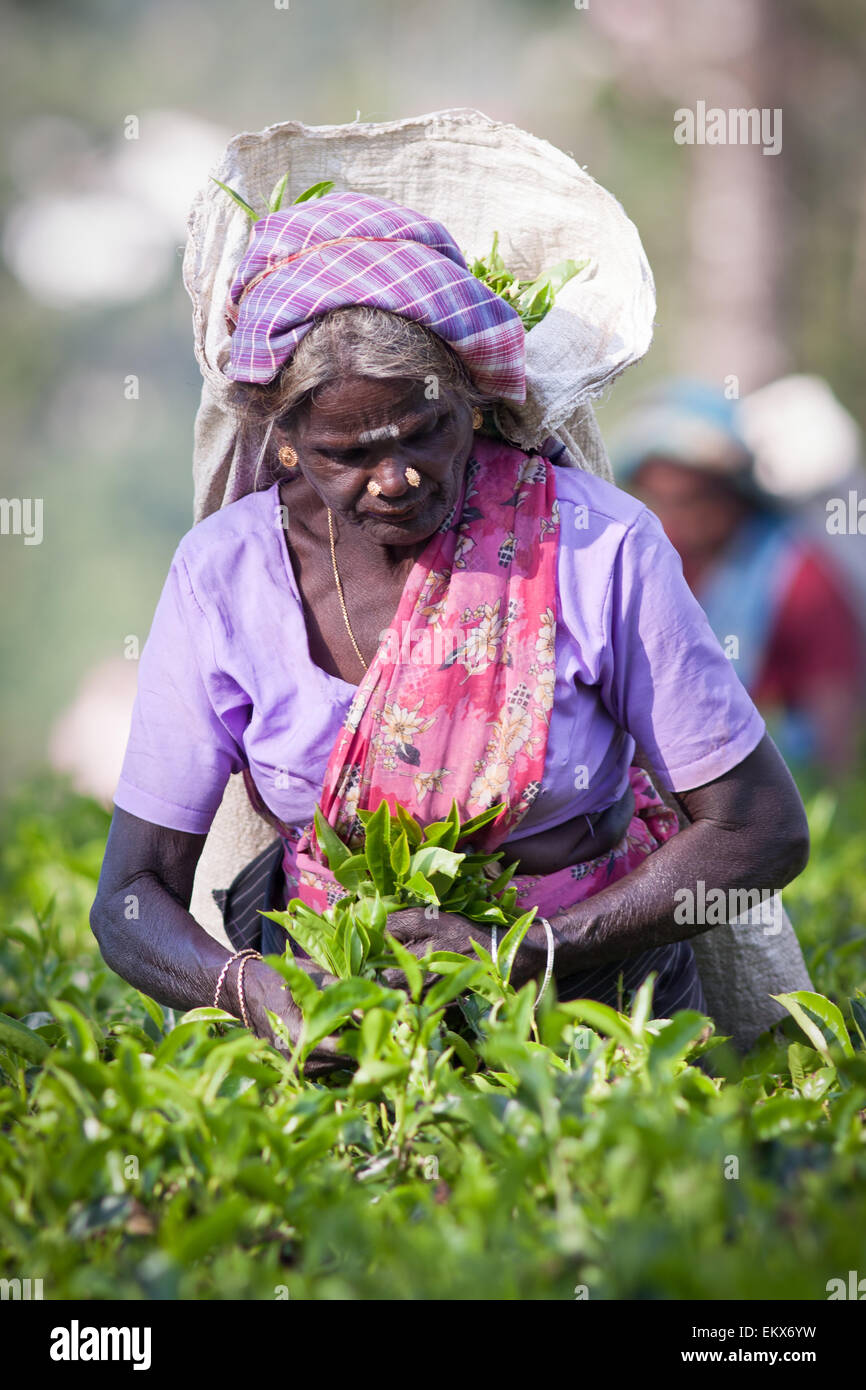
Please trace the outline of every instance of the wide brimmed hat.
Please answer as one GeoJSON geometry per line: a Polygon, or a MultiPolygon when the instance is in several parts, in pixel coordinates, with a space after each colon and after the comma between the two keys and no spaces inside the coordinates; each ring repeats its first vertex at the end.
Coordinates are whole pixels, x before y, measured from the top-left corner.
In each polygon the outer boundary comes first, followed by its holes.
{"type": "MultiPolygon", "coordinates": [[[[586,269],[560,289],[555,306],[526,336],[526,400],[501,405],[496,422],[505,437],[523,448],[538,448],[551,435],[564,444],[575,464],[610,479],[611,472],[590,404],[621,371],[644,355],[651,341],[655,304],[653,278],[636,229],[617,201],[569,156],[537,137],[471,109],[455,109],[391,122],[309,127],[293,121],[233,138],[213,174],[263,212],[274,183],[288,173],[285,205],[317,181],[332,180],[336,190],[377,196],[440,221],[466,257],[487,255],[497,232],[505,265],[522,279],[530,279],[564,259],[590,259],[586,269]]],[[[196,520],[255,488],[257,451],[250,441],[239,442],[236,422],[227,405],[231,340],[224,316],[226,299],[250,237],[249,217],[211,180],[196,198],[190,216],[183,279],[192,299],[196,355],[205,379],[197,423],[194,464],[196,520]]]]}

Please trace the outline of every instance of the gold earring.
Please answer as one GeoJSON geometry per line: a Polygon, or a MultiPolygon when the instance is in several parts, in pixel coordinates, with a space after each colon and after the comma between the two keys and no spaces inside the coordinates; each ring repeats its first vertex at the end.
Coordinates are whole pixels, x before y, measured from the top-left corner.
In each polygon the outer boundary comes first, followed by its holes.
{"type": "Polygon", "coordinates": [[[381,485],[376,480],[372,479],[368,481],[367,490],[371,495],[376,496],[380,495],[382,491],[381,485]]]}
{"type": "Polygon", "coordinates": [[[474,431],[480,429],[483,423],[484,418],[481,410],[477,408],[473,410],[472,422],[474,431]]]}
{"type": "Polygon", "coordinates": [[[414,468],[408,467],[405,471],[405,480],[411,487],[416,488],[420,486],[421,480],[420,476],[414,468]]]}
{"type": "Polygon", "coordinates": [[[280,462],[286,469],[295,469],[298,465],[298,456],[296,450],[290,445],[286,444],[279,449],[278,456],[280,462]]]}

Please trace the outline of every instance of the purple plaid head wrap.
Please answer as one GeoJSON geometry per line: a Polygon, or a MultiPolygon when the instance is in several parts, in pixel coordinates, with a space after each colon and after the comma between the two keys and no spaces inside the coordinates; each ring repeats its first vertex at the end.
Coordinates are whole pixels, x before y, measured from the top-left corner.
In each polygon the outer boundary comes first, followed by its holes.
{"type": "Polygon", "coordinates": [[[447,342],[463,360],[476,387],[492,396],[521,403],[525,398],[525,332],[517,312],[469,271],[461,252],[441,223],[380,198],[340,191],[266,216],[254,225],[248,247],[232,283],[226,309],[227,324],[232,335],[230,361],[224,373],[233,380],[255,383],[271,382],[315,320],[334,308],[365,305],[391,311],[423,324],[447,342]]]}

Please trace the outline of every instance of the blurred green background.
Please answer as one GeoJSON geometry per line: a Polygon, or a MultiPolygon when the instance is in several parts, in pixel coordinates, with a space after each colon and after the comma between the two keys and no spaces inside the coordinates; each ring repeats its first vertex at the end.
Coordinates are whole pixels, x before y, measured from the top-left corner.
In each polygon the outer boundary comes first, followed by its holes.
{"type": "Polygon", "coordinates": [[[609,428],[637,390],[674,369],[689,368],[720,380],[734,373],[747,391],[789,370],[819,372],[863,426],[866,365],[866,88],[862,82],[866,13],[859,0],[594,0],[443,0],[435,6],[384,0],[254,0],[143,0],[135,4],[82,0],[73,5],[23,0],[3,7],[5,54],[1,101],[6,135],[0,183],[4,217],[0,305],[6,340],[0,389],[3,418],[2,496],[44,498],[44,540],[28,547],[20,535],[0,535],[4,606],[0,645],[0,776],[9,784],[84,736],[74,722],[55,723],[97,669],[105,714],[99,733],[111,777],[126,731],[117,714],[135,677],[135,660],[123,660],[130,636],[143,642],[174,547],[192,521],[191,438],[200,380],[192,349],[190,308],[180,275],[186,210],[230,136],[290,118],[311,124],[388,119],[454,106],[471,106],[522,126],[568,151],[618,197],[639,228],[658,284],[657,333],[652,350],[598,407],[602,429],[609,428]],[[673,112],[700,99],[711,105],[782,108],[785,125],[781,154],[677,146],[673,112]]]}

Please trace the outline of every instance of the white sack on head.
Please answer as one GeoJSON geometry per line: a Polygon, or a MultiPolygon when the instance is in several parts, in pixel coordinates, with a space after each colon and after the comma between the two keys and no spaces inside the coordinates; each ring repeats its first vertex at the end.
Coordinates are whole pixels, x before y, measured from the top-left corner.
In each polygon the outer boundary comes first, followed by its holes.
{"type": "MultiPolygon", "coordinates": [[[[468,108],[388,122],[311,127],[292,121],[234,137],[214,174],[263,213],[273,184],[288,171],[287,205],[300,192],[320,180],[333,180],[336,188],[374,194],[441,220],[468,258],[488,254],[496,232],[505,265],[522,278],[532,278],[562,260],[590,258],[591,265],[560,290],[555,308],[527,334],[527,402],[498,412],[503,433],[522,448],[537,448],[552,434],[565,444],[575,464],[610,480],[610,469],[589,402],[649,347],[656,304],[652,275],[637,232],[617,201],[570,158],[547,142],[468,108]]],[[[195,351],[205,380],[194,445],[195,520],[255,489],[256,446],[241,454],[233,419],[225,410],[230,339],[224,320],[225,299],[237,265],[247,246],[250,224],[243,211],[212,181],[199,192],[190,215],[183,279],[193,301],[195,351]]]]}

